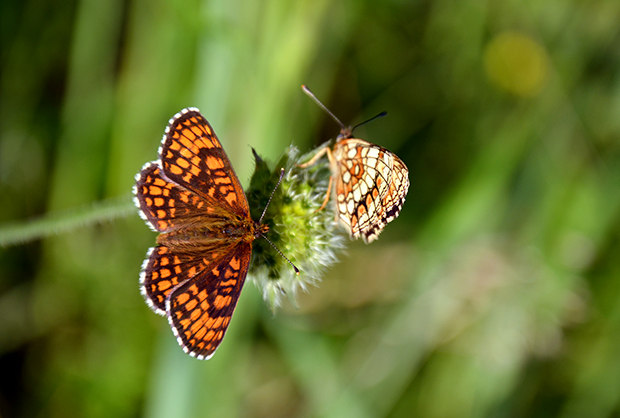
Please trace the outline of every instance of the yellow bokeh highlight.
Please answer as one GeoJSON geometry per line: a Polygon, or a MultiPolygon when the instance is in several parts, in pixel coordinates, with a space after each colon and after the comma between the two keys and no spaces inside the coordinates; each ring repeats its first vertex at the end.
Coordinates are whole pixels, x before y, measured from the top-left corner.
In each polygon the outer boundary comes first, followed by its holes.
{"type": "Polygon", "coordinates": [[[508,31],[499,34],[488,43],[484,51],[484,65],[486,73],[491,82],[501,89],[522,97],[535,97],[541,92],[547,80],[549,71],[549,63],[547,54],[541,45],[530,37],[522,33],[513,31],[508,31]]]}

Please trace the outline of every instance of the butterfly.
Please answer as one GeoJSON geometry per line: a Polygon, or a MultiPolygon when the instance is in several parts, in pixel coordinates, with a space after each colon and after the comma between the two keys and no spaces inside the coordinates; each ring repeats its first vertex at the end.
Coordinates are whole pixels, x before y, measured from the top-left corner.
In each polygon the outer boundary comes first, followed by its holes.
{"type": "Polygon", "coordinates": [[[332,174],[325,199],[320,209],[324,208],[329,200],[332,187],[335,182],[336,217],[354,240],[360,237],[367,243],[374,241],[388,223],[398,217],[404,203],[409,187],[408,169],[401,159],[389,150],[364,140],[353,137],[353,128],[346,127],[338,118],[322,104],[304,84],[301,88],[325,111],[340,125],[341,131],[332,150],[329,146],[323,147],[307,162],[299,166],[303,168],[313,165],[318,159],[327,154],[332,174]]]}
{"type": "Polygon", "coordinates": [[[248,272],[252,251],[252,242],[269,231],[268,225],[253,221],[250,215],[247,198],[227,156],[212,127],[196,108],[186,108],[169,120],[159,151],[159,160],[147,163],[137,175],[134,190],[134,200],[142,217],[151,228],[159,233],[156,246],[150,249],[143,264],[140,279],[141,291],[148,305],[157,313],[166,316],[178,342],[186,353],[199,359],[209,359],[221,343],[227,330],[248,272]]]}

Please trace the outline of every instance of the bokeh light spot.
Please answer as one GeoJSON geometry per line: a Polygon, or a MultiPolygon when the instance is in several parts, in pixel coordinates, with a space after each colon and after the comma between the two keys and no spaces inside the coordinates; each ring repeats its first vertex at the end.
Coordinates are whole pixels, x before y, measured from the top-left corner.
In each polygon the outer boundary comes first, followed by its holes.
{"type": "Polygon", "coordinates": [[[540,93],[545,84],[549,70],[547,54],[541,45],[525,34],[512,31],[508,31],[499,34],[490,41],[484,50],[484,65],[486,73],[491,82],[501,89],[522,97],[535,97],[540,93]]]}

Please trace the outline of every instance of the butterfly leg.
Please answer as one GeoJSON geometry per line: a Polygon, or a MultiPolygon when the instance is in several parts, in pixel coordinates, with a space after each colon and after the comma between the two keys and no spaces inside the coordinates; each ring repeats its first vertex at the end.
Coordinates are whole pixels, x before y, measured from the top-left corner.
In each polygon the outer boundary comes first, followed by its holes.
{"type": "Polygon", "coordinates": [[[315,211],[316,212],[318,212],[324,209],[327,204],[329,200],[330,195],[332,186],[333,184],[333,176],[330,176],[327,192],[325,196],[324,200],[320,208],[315,211]]]}
{"type": "Polygon", "coordinates": [[[302,168],[306,168],[316,163],[317,160],[326,153],[328,153],[328,157],[331,163],[331,161],[332,157],[330,156],[331,152],[330,148],[328,147],[324,147],[315,154],[310,160],[305,163],[301,164],[298,164],[298,167],[302,168]]]}
{"type": "Polygon", "coordinates": [[[333,173],[335,166],[336,168],[335,161],[330,147],[324,147],[315,154],[308,162],[297,165],[301,168],[305,168],[315,164],[318,159],[324,155],[322,154],[327,154],[328,159],[332,170],[332,176],[330,176],[328,187],[324,200],[320,208],[315,211],[316,212],[323,210],[326,206],[329,200],[333,183],[334,178],[333,173]]]}

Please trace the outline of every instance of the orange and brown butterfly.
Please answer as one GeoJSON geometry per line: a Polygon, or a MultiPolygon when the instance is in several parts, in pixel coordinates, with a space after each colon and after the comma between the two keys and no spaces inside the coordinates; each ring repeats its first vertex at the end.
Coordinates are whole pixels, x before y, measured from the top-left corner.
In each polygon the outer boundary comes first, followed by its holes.
{"type": "Polygon", "coordinates": [[[166,316],[179,343],[185,352],[199,359],[207,359],[212,356],[224,337],[242,289],[249,268],[253,241],[268,232],[269,226],[252,220],[244,191],[212,127],[196,108],[187,108],[178,113],[170,120],[163,137],[158,160],[146,164],[136,176],[134,199],[142,217],[152,229],[160,233],[157,238],[157,246],[149,250],[143,265],[140,279],[141,291],[148,305],[157,313],[166,316]]]}
{"type": "Polygon", "coordinates": [[[364,140],[353,137],[353,128],[347,127],[328,109],[323,105],[304,84],[301,89],[309,96],[340,125],[341,131],[332,150],[329,146],[323,147],[307,162],[299,166],[303,168],[313,165],[326,153],[332,173],[326,197],[320,209],[325,207],[330,197],[330,192],[333,186],[336,205],[336,217],[355,240],[361,236],[366,243],[374,241],[388,223],[398,217],[404,203],[409,187],[408,169],[401,159],[389,150],[364,140]]]}

